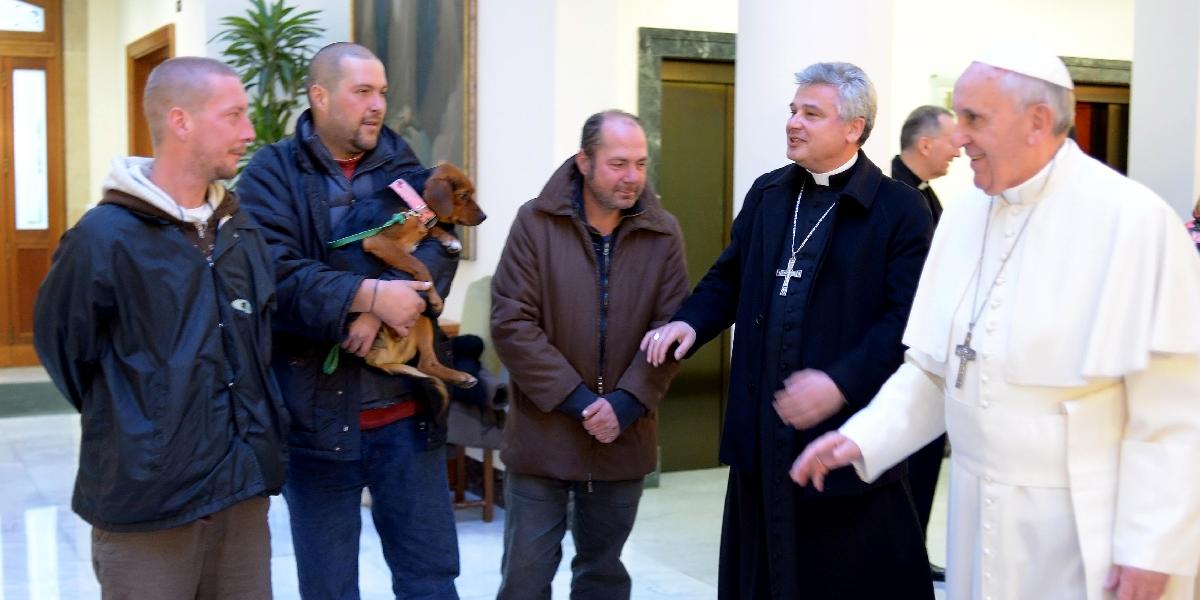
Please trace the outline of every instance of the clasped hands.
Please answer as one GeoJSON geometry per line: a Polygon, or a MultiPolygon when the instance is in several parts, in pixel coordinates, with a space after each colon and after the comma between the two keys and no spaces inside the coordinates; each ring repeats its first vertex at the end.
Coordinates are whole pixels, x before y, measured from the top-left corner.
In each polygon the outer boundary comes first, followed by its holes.
{"type": "Polygon", "coordinates": [[[620,425],[615,412],[607,399],[600,397],[582,411],[582,424],[587,432],[600,442],[606,444],[613,442],[620,434],[620,425]]]}

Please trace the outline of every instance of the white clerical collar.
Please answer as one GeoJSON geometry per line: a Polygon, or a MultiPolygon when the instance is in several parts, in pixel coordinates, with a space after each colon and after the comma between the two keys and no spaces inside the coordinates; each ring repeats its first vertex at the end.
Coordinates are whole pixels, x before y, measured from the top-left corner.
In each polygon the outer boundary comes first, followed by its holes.
{"type": "Polygon", "coordinates": [[[1052,159],[1033,176],[1024,182],[1002,192],[999,198],[1010,204],[1021,204],[1030,205],[1035,203],[1041,199],[1052,174],[1054,165],[1065,160],[1064,155],[1072,141],[1068,139],[1061,146],[1052,159]]]}
{"type": "Polygon", "coordinates": [[[857,159],[857,152],[855,152],[848,161],[839,167],[830,171],[823,173],[814,173],[809,171],[813,178],[815,183],[820,186],[828,186],[830,178],[851,168],[855,163],[857,159]]]}

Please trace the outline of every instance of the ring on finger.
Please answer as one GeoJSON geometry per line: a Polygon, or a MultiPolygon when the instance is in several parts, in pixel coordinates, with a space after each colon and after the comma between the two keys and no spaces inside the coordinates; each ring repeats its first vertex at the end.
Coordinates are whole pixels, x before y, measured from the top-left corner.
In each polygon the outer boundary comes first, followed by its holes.
{"type": "Polygon", "coordinates": [[[662,337],[662,336],[661,332],[655,332],[651,338],[655,341],[659,341],[662,337]]]}

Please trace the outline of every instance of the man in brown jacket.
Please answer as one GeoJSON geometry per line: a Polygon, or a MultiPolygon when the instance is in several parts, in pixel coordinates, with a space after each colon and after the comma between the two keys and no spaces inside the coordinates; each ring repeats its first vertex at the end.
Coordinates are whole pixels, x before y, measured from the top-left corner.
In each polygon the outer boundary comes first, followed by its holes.
{"type": "Polygon", "coordinates": [[[654,469],[656,460],[656,423],[652,416],[678,366],[674,361],[652,367],[639,350],[640,333],[666,322],[686,294],[688,286],[681,235],[676,219],[664,210],[646,182],[647,143],[637,118],[617,110],[592,115],[583,126],[581,149],[553,174],[538,197],[522,206],[514,222],[493,282],[492,335],[498,354],[510,371],[513,400],[501,457],[507,468],[505,544],[499,599],[550,598],[550,584],[559,563],[570,494],[574,493],[572,531],[577,553],[572,562],[572,598],[629,598],[631,583],[619,556],[634,522],[644,476],[654,469]]]}

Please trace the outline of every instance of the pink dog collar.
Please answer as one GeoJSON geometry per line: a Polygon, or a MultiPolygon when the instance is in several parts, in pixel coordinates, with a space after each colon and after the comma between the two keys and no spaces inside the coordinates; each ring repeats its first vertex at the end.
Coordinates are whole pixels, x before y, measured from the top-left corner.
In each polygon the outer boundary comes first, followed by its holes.
{"type": "Polygon", "coordinates": [[[389,185],[389,188],[393,190],[409,207],[414,214],[418,217],[426,227],[430,227],[437,222],[437,215],[430,209],[413,187],[402,178],[398,178],[389,185]]]}

